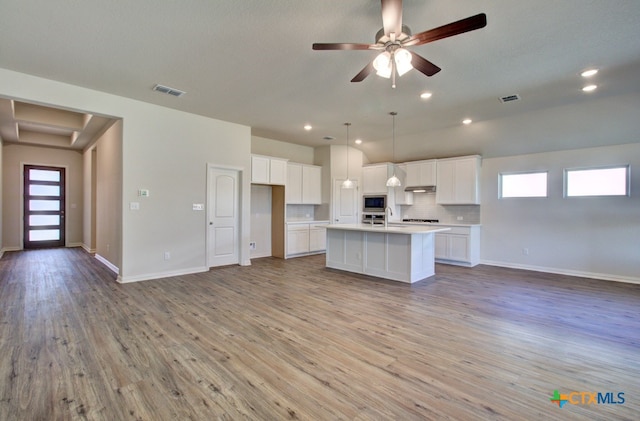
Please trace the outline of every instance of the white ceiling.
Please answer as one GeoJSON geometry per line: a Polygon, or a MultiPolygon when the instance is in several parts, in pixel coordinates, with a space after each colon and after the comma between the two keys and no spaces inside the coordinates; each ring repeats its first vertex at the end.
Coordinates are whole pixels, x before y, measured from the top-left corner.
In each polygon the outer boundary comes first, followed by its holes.
{"type": "Polygon", "coordinates": [[[489,21],[486,28],[412,48],[443,69],[430,79],[414,70],[400,78],[394,90],[389,80],[372,75],[359,84],[349,82],[376,54],[372,51],[312,51],[313,42],[343,42],[372,43],[382,24],[379,0],[240,0],[124,1],[82,0],[0,0],[0,67],[48,78],[253,127],[252,135],[312,146],[346,142],[343,122],[351,122],[350,139],[363,138],[361,148],[372,162],[392,160],[390,111],[396,111],[396,161],[479,153],[486,157],[636,142],[640,124],[640,1],[636,0],[456,0],[404,0],[403,22],[416,33],[483,12],[489,21]],[[578,73],[593,66],[601,70],[593,79],[599,88],[588,95],[580,90],[586,82],[578,73]],[[151,87],[158,83],[188,92],[179,98],[154,92],[151,87]],[[522,100],[502,105],[498,97],[519,93],[522,100]],[[427,90],[433,92],[431,100],[421,100],[418,94],[427,90]],[[475,121],[467,127],[459,123],[467,116],[475,121]],[[302,129],[306,122],[315,128],[308,133],[302,129]],[[323,136],[335,136],[335,141],[323,141],[323,136]]]}

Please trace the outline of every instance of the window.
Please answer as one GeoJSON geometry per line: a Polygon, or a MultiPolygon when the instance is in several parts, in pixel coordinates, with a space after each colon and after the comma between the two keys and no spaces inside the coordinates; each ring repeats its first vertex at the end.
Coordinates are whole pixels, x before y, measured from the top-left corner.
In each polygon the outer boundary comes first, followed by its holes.
{"type": "Polygon", "coordinates": [[[536,197],[547,197],[547,171],[543,172],[513,173],[500,174],[499,183],[499,190],[500,198],[536,197]]]}
{"type": "Polygon", "coordinates": [[[572,169],[565,169],[565,197],[592,196],[627,196],[629,193],[629,165],[622,166],[594,168],[572,169]]]}

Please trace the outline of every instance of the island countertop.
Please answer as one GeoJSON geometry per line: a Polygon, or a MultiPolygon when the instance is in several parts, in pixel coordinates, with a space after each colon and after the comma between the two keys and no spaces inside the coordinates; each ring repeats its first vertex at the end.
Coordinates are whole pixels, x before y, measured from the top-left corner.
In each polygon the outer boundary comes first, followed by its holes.
{"type": "Polygon", "coordinates": [[[450,230],[450,228],[446,227],[430,225],[429,226],[421,225],[389,225],[385,227],[384,225],[358,224],[331,224],[326,226],[327,229],[343,230],[367,232],[389,233],[410,235],[411,234],[425,234],[446,231],[450,230]]]}

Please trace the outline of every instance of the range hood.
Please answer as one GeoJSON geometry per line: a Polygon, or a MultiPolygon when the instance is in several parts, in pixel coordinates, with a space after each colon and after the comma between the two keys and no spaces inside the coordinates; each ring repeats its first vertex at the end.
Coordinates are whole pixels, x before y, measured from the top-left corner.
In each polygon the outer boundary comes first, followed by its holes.
{"type": "Polygon", "coordinates": [[[435,193],[436,191],[436,186],[432,185],[430,186],[413,186],[407,187],[405,188],[405,192],[424,193],[435,193]]]}

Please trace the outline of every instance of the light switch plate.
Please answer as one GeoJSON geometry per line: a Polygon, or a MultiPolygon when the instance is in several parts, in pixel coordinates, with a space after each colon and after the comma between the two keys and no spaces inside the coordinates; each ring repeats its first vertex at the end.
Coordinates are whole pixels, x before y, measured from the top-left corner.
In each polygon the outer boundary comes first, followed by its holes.
{"type": "Polygon", "coordinates": [[[140,209],[140,205],[139,202],[130,202],[130,210],[138,210],[140,209]]]}
{"type": "Polygon", "coordinates": [[[196,211],[200,211],[204,210],[204,204],[200,204],[194,203],[193,206],[193,210],[196,211]]]}

